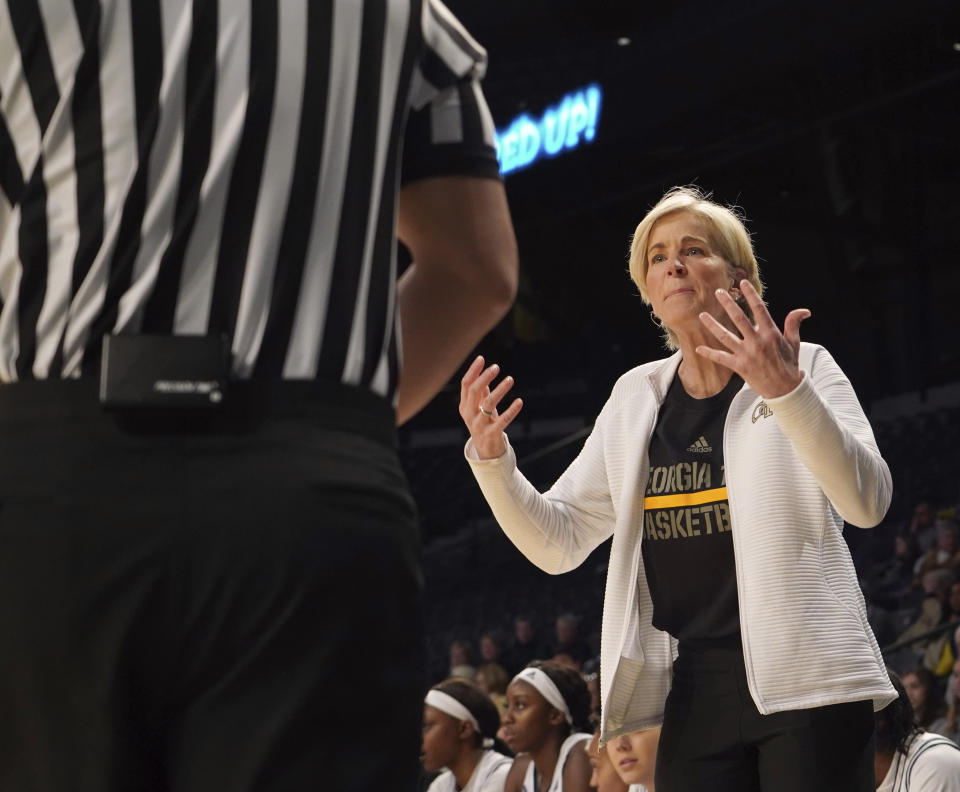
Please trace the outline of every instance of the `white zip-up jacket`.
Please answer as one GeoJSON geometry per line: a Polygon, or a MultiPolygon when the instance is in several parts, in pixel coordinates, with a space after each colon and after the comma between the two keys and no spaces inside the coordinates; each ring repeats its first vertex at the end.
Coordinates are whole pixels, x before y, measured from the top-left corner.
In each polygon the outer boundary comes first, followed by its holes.
{"type": "MultiPolygon", "coordinates": [[[[842,534],[843,520],[865,529],[880,523],[890,503],[892,483],[888,467],[880,455],[870,426],[847,377],[823,347],[803,342],[799,355],[803,381],[787,395],[765,400],[746,384],[731,401],[724,428],[724,463],[734,545],[742,640],[750,693],[761,714],[870,699],[878,710],[896,697],[869,623],[854,567],[842,534]]],[[[676,649],[676,640],[652,626],[652,603],[640,554],[649,445],[660,407],[682,358],[679,354],[634,368],[619,378],[580,454],[549,490],[542,495],[519,473],[511,446],[500,458],[480,461],[470,441],[464,450],[480,487],[502,529],[527,558],[548,573],[559,574],[579,566],[596,546],[612,535],[601,632],[602,739],[661,724],[676,649]]]]}

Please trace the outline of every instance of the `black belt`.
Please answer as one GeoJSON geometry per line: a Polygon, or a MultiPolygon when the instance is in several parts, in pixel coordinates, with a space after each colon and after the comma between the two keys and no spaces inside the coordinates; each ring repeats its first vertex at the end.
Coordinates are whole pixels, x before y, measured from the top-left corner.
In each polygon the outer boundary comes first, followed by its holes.
{"type": "Polygon", "coordinates": [[[50,380],[30,380],[0,385],[0,424],[28,420],[54,420],[84,418],[114,421],[124,430],[140,434],[222,433],[248,432],[270,418],[302,418],[312,426],[321,426],[367,436],[392,446],[396,445],[395,412],[388,400],[366,389],[331,381],[312,380],[260,381],[230,381],[224,400],[214,409],[140,407],[105,411],[99,400],[99,378],[85,377],[78,379],[50,380]]]}

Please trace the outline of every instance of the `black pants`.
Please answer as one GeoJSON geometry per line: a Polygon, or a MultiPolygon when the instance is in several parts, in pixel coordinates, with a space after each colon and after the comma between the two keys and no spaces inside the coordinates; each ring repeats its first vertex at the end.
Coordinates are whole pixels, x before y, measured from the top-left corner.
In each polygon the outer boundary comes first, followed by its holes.
{"type": "Polygon", "coordinates": [[[762,715],[758,712],[748,690],[743,654],[737,643],[696,649],[682,645],[674,669],[673,685],[667,700],[657,759],[655,782],[657,792],[837,792],[872,792],[875,788],[873,762],[873,712],[870,700],[762,715]]]}
{"type": "Polygon", "coordinates": [[[419,724],[424,686],[418,538],[414,510],[396,455],[391,410],[367,394],[354,394],[322,407],[310,396],[289,403],[285,394],[233,400],[218,418],[112,417],[100,412],[93,387],[84,382],[0,386],[0,789],[4,792],[302,792],[306,790],[414,790],[418,773],[419,724]]]}

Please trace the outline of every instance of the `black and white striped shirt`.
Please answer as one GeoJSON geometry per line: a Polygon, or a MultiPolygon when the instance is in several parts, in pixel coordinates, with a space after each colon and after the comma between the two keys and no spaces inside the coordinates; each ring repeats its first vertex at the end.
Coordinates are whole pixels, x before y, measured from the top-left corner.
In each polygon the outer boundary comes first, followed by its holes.
{"type": "Polygon", "coordinates": [[[104,334],[225,335],[232,340],[233,375],[238,378],[330,379],[364,387],[392,399],[398,375],[395,299],[395,208],[400,169],[407,180],[442,174],[497,175],[492,122],[479,88],[486,54],[437,0],[0,0],[0,381],[78,376],[97,371],[104,334]]]}

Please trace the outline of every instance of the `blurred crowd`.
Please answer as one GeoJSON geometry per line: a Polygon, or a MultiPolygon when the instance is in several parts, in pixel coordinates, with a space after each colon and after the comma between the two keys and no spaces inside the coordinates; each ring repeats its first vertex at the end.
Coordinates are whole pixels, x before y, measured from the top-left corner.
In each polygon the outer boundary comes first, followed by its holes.
{"type": "Polygon", "coordinates": [[[957,741],[960,737],[957,702],[960,697],[960,530],[954,507],[937,507],[926,500],[914,505],[910,519],[905,524],[881,526],[857,559],[861,585],[868,607],[868,613],[888,665],[900,673],[920,725],[925,729],[957,741]]]}

